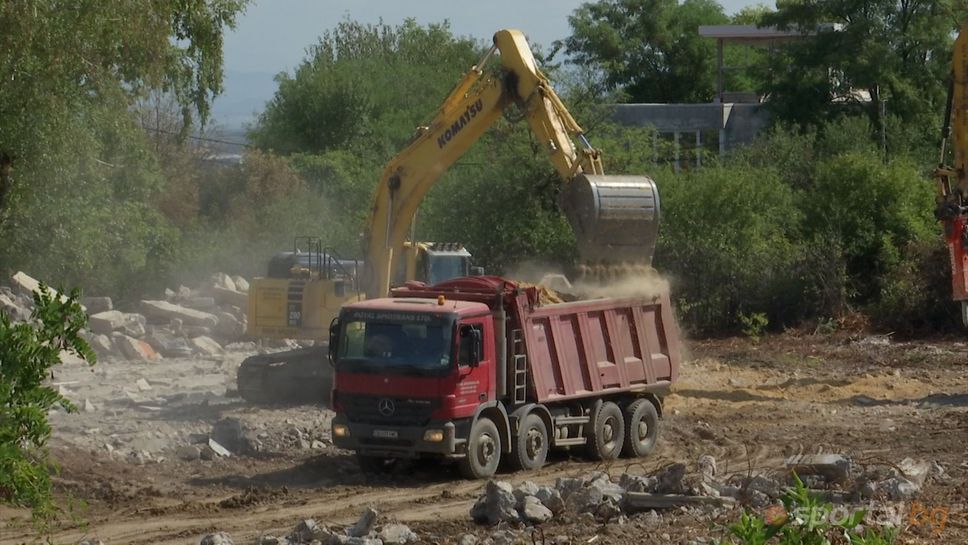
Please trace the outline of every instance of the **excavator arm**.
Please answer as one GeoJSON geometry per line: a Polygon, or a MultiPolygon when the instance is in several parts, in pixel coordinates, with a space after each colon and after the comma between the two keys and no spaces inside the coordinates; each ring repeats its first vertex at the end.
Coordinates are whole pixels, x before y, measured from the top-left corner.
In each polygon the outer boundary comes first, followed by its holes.
{"type": "Polygon", "coordinates": [[[588,142],[581,128],[569,113],[544,74],[539,70],[525,36],[518,30],[501,30],[494,35],[494,46],[465,75],[445,100],[429,125],[420,128],[411,143],[388,163],[375,193],[368,231],[365,238],[366,271],[363,283],[367,297],[379,297],[388,293],[396,258],[402,251],[415,214],[427,191],[511,106],[518,106],[564,183],[561,194],[561,206],[575,232],[581,258],[586,263],[650,263],[656,237],[659,205],[657,190],[653,181],[645,176],[604,176],[600,154],[588,142]],[[490,75],[484,72],[485,64],[497,52],[501,67],[498,74],[490,75]]]}
{"type": "Polygon", "coordinates": [[[937,204],[935,215],[942,222],[951,263],[953,299],[961,302],[963,323],[968,327],[968,25],[961,30],[955,42],[947,108],[943,124],[940,166],[935,172],[937,187],[937,204]],[[947,156],[946,146],[950,133],[953,133],[953,166],[944,166],[947,156]]]}

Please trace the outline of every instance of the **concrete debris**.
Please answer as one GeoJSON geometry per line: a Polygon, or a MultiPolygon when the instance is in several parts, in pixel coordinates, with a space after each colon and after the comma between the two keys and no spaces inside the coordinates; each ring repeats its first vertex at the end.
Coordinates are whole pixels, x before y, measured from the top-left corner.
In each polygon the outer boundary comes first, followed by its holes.
{"type": "Polygon", "coordinates": [[[404,545],[418,540],[418,536],[407,526],[403,524],[393,523],[383,525],[378,534],[378,538],[382,541],[384,545],[404,545]]]}
{"type": "Polygon", "coordinates": [[[208,446],[217,456],[224,457],[230,457],[232,453],[223,446],[213,439],[208,439],[208,446]]]}
{"type": "Polygon", "coordinates": [[[541,501],[536,496],[525,496],[520,509],[521,518],[525,521],[530,523],[539,524],[550,520],[554,514],[550,509],[543,505],[541,501]]]}
{"type": "Polygon", "coordinates": [[[215,273],[211,276],[210,280],[212,287],[217,287],[228,290],[237,291],[238,289],[232,277],[224,273],[218,272],[220,273],[215,273]]]}
{"type": "Polygon", "coordinates": [[[231,451],[239,454],[248,455],[256,454],[262,450],[262,442],[258,439],[256,429],[236,417],[227,417],[216,422],[211,431],[210,438],[231,451]]]}
{"type": "Polygon", "coordinates": [[[513,488],[509,483],[502,481],[489,481],[485,486],[484,493],[473,506],[470,513],[474,521],[483,524],[493,525],[503,522],[517,521],[519,517],[517,510],[517,502],[513,493],[513,488]]]}
{"type": "Polygon", "coordinates": [[[212,295],[217,303],[221,305],[234,305],[242,308],[246,308],[248,304],[248,294],[243,292],[218,286],[213,286],[212,291],[212,295]]]}
{"type": "Polygon", "coordinates": [[[189,340],[190,344],[194,349],[197,354],[208,357],[221,355],[223,350],[220,344],[210,337],[206,336],[199,336],[189,340]]]}
{"type": "Polygon", "coordinates": [[[186,339],[176,337],[169,333],[158,328],[154,328],[147,336],[145,340],[153,348],[158,352],[165,357],[177,358],[178,357],[192,357],[193,351],[186,339]]]}
{"type": "MultiPolygon", "coordinates": [[[[676,463],[663,466],[651,475],[621,474],[615,483],[606,473],[595,473],[583,478],[558,478],[555,487],[540,486],[527,480],[515,488],[506,482],[490,481],[470,512],[472,519],[481,524],[518,523],[541,524],[563,513],[590,524],[625,520],[627,514],[646,512],[646,517],[659,517],[655,510],[698,509],[705,513],[741,504],[756,508],[765,508],[781,499],[789,484],[771,476],[785,474],[781,471],[754,474],[750,476],[739,474],[720,479],[713,456],[703,455],[697,461],[694,472],[687,472],[686,464],[676,463]]],[[[845,455],[796,456],[786,460],[788,467],[803,467],[821,488],[811,487],[811,492],[832,503],[873,499],[908,501],[916,495],[927,478],[933,474],[944,475],[929,462],[908,459],[888,468],[873,466],[864,474],[845,455]],[[845,475],[858,476],[852,489],[843,488],[845,475]]]]}
{"type": "Polygon", "coordinates": [[[97,411],[97,406],[88,399],[85,399],[83,404],[83,408],[84,412],[88,413],[92,413],[97,411]]]}
{"type": "MultiPolygon", "coordinates": [[[[31,297],[33,292],[40,290],[40,282],[22,271],[18,271],[11,278],[15,287],[19,289],[21,294],[31,297]]],[[[48,286],[47,289],[51,296],[58,297],[61,302],[67,301],[68,297],[59,293],[54,289],[48,286]]],[[[82,303],[81,307],[83,311],[88,312],[82,303]]]]}
{"type": "Polygon", "coordinates": [[[143,392],[152,390],[152,388],[148,382],[143,378],[139,378],[135,384],[139,390],[143,392]]]}
{"type": "Polygon", "coordinates": [[[210,534],[206,536],[201,540],[200,545],[234,545],[228,533],[220,532],[215,534],[210,534]]]}
{"type": "Polygon", "coordinates": [[[286,539],[290,543],[310,543],[316,540],[323,542],[329,542],[331,537],[335,535],[323,526],[319,526],[314,519],[305,519],[297,525],[286,539]]]}
{"type": "Polygon", "coordinates": [[[232,276],[231,278],[235,285],[235,290],[246,293],[249,291],[250,285],[248,281],[244,278],[240,276],[232,276]]]}
{"type": "Polygon", "coordinates": [[[176,455],[180,460],[187,461],[193,461],[201,459],[201,450],[198,446],[192,445],[187,445],[177,448],[176,455]]]}
{"type": "Polygon", "coordinates": [[[217,306],[214,298],[210,296],[194,296],[180,302],[182,305],[189,308],[204,311],[210,311],[217,308],[217,306]]]}
{"type": "Polygon", "coordinates": [[[104,545],[103,541],[95,537],[93,538],[86,538],[80,541],[77,545],[104,545]]]}
{"type": "Polygon", "coordinates": [[[120,329],[124,323],[124,313],[115,310],[106,311],[90,315],[88,319],[88,326],[91,331],[97,334],[109,335],[113,332],[120,329]]]}
{"type": "Polygon", "coordinates": [[[839,454],[818,454],[816,455],[797,455],[787,458],[785,462],[786,467],[801,476],[810,475],[817,475],[832,483],[841,483],[846,482],[852,477],[852,463],[849,457],[839,454]]]}
{"type": "Polygon", "coordinates": [[[345,530],[345,535],[352,537],[363,537],[367,536],[373,531],[378,515],[377,511],[367,506],[361,516],[355,524],[345,530]]]}
{"type": "Polygon", "coordinates": [[[155,361],[162,358],[149,343],[129,336],[119,332],[114,332],[111,336],[113,344],[117,346],[122,354],[127,358],[133,360],[155,361]]]}
{"type": "Polygon", "coordinates": [[[218,324],[214,331],[220,335],[228,339],[237,339],[243,336],[245,332],[245,328],[243,321],[239,320],[233,313],[218,310],[214,312],[218,320],[218,324]]]}
{"type": "Polygon", "coordinates": [[[471,534],[464,534],[457,540],[457,545],[477,545],[479,541],[475,535],[471,534]]]}
{"type": "Polygon", "coordinates": [[[109,297],[85,297],[81,299],[81,303],[87,308],[87,312],[92,315],[103,312],[113,310],[113,300],[109,297]]]}
{"type": "Polygon", "coordinates": [[[154,300],[143,300],[141,303],[142,310],[145,315],[150,318],[167,322],[173,319],[178,319],[187,325],[193,325],[207,327],[215,327],[217,324],[217,318],[212,314],[164,301],[154,300]]]}
{"type": "Polygon", "coordinates": [[[6,313],[9,318],[14,321],[26,321],[30,315],[30,311],[27,305],[22,304],[19,297],[11,292],[0,291],[0,311],[6,313]]]}

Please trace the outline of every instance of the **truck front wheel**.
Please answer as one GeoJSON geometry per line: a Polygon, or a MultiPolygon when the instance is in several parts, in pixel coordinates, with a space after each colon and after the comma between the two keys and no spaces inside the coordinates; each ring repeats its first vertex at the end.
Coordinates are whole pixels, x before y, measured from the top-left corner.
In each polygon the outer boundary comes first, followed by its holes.
{"type": "Polygon", "coordinates": [[[591,422],[586,446],[589,457],[595,460],[609,461],[617,459],[622,450],[625,436],[625,424],[621,409],[614,402],[604,402],[591,422]]]}
{"type": "Polygon", "coordinates": [[[533,470],[541,468],[545,463],[549,448],[548,432],[544,421],[538,414],[530,413],[520,423],[518,433],[514,440],[514,446],[510,462],[514,469],[525,470],[533,470]]]}
{"type": "Polygon", "coordinates": [[[502,446],[500,436],[496,425],[489,419],[481,416],[472,427],[468,441],[466,456],[460,460],[459,467],[461,474],[468,479],[478,479],[489,478],[495,474],[501,459],[502,446]]]}
{"type": "Polygon", "coordinates": [[[628,457],[643,457],[651,452],[656,442],[659,429],[659,418],[655,405],[646,399],[638,399],[625,408],[626,437],[623,454],[628,457]]]}

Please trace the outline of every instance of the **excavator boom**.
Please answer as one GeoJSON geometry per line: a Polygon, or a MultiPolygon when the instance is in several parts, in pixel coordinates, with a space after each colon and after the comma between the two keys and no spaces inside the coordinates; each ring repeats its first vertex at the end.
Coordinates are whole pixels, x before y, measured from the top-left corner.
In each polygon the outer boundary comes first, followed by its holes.
{"type": "Polygon", "coordinates": [[[401,252],[415,214],[426,193],[446,170],[457,160],[512,106],[518,107],[563,181],[560,204],[575,233],[582,262],[598,264],[627,263],[650,265],[656,237],[659,206],[658,194],[654,182],[646,176],[604,176],[600,154],[588,142],[581,128],[567,110],[545,76],[539,69],[523,33],[516,30],[501,30],[494,35],[494,46],[464,76],[445,100],[429,125],[420,128],[414,140],[388,163],[375,193],[369,230],[365,240],[366,266],[363,283],[367,297],[380,297],[388,293],[397,255],[401,252]],[[500,70],[496,75],[485,74],[485,64],[496,53],[500,59],[500,70]]]}

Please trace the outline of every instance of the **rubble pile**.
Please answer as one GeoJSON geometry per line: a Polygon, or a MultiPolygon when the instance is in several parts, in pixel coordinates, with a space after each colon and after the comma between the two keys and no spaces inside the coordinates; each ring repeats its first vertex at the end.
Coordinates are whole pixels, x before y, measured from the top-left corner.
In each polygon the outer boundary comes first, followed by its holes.
{"type": "MultiPolygon", "coordinates": [[[[114,308],[114,304],[110,297],[84,297],[81,302],[89,316],[88,328],[83,334],[101,360],[134,360],[153,361],[169,357],[212,357],[221,355],[226,349],[249,348],[239,344],[245,333],[249,283],[243,277],[217,273],[197,288],[181,286],[176,290],[166,289],[163,298],[142,300],[134,309],[122,310],[114,308]]],[[[12,277],[12,287],[0,286],[0,309],[15,321],[23,321],[29,318],[33,304],[31,292],[39,288],[39,282],[22,271],[12,277]]]]}
{"type": "Polygon", "coordinates": [[[692,473],[681,463],[668,464],[650,475],[622,474],[616,481],[603,471],[581,478],[559,478],[554,486],[540,486],[528,481],[515,487],[504,481],[490,481],[469,513],[478,524],[495,525],[501,523],[541,524],[561,515],[565,517],[585,517],[600,522],[607,522],[640,512],[651,512],[674,508],[698,509],[706,512],[732,508],[739,504],[760,508],[775,504],[797,477],[815,494],[832,503],[862,503],[874,500],[895,502],[909,500],[918,494],[927,477],[933,473],[944,479],[944,470],[935,464],[906,459],[897,464],[860,466],[842,454],[795,455],[783,461],[781,469],[757,473],[747,472],[731,475],[717,475],[716,459],[705,454],[699,458],[692,473]]]}
{"type": "MultiPolygon", "coordinates": [[[[418,541],[418,536],[406,525],[398,523],[378,524],[378,512],[371,508],[367,508],[356,523],[349,527],[339,530],[318,524],[314,519],[304,519],[286,536],[263,535],[256,541],[257,545],[403,545],[418,541]]],[[[224,533],[217,533],[204,536],[199,545],[232,545],[231,537],[224,533]]]]}

